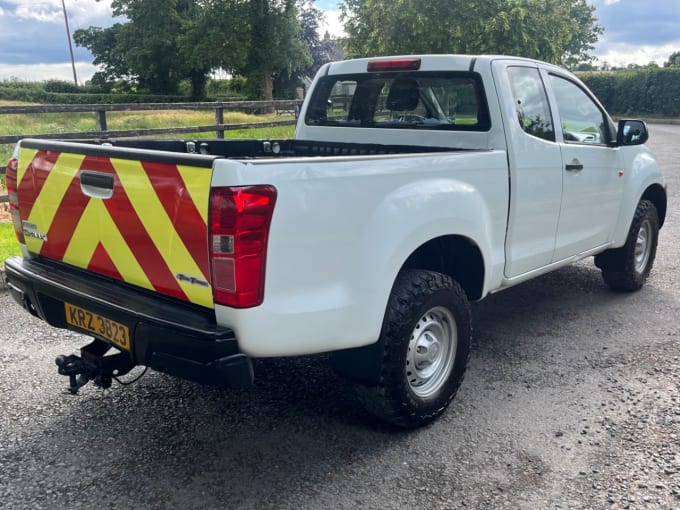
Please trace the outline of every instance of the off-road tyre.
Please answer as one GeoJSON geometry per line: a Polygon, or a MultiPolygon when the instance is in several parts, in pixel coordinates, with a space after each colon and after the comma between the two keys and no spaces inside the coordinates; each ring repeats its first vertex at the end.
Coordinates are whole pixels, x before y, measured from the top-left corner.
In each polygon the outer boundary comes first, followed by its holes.
{"type": "Polygon", "coordinates": [[[471,333],[471,314],[466,294],[457,282],[447,275],[431,271],[419,270],[405,270],[398,276],[390,296],[383,324],[379,343],[383,346],[379,383],[374,386],[355,385],[356,393],[367,411],[379,419],[402,428],[414,428],[427,424],[442,414],[456,394],[462,382],[470,353],[471,333]]]}
{"type": "Polygon", "coordinates": [[[641,200],[636,209],[624,247],[605,251],[595,257],[595,263],[601,270],[604,281],[612,290],[626,292],[639,290],[644,284],[653,266],[657,248],[659,227],[658,213],[653,203],[647,200],[641,200]]]}

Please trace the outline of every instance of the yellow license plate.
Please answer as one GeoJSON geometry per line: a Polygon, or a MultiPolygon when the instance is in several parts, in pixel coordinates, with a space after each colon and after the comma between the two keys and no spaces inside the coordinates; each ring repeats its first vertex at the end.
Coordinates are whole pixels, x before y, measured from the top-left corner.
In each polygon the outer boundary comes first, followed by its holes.
{"type": "Polygon", "coordinates": [[[66,322],[78,329],[87,332],[104,339],[113,344],[129,352],[131,346],[129,327],[98,314],[69,303],[64,303],[66,322]]]}

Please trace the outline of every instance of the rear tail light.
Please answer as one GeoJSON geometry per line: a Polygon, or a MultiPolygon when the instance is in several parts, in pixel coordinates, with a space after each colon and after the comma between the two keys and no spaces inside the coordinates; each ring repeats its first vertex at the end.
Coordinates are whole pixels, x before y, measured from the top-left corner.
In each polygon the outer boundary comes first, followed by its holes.
{"type": "Polygon", "coordinates": [[[264,291],[267,245],[270,226],[277,195],[275,187],[262,185],[242,187],[219,187],[211,189],[209,230],[213,294],[215,303],[236,308],[246,308],[260,305],[264,298],[264,291]]]}
{"type": "Polygon", "coordinates": [[[19,243],[24,244],[25,242],[19,208],[17,175],[18,165],[18,160],[14,158],[9,160],[6,167],[6,182],[8,193],[9,206],[16,236],[19,243]]]}

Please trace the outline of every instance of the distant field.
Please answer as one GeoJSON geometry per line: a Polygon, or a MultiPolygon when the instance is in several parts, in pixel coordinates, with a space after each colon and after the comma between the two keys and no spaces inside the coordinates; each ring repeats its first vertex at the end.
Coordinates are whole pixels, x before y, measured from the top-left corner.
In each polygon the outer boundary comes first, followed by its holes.
{"type": "MultiPolygon", "coordinates": [[[[8,135],[83,132],[95,131],[95,117],[93,113],[55,113],[53,114],[22,114],[0,115],[0,135],[8,135]]],[[[128,130],[209,125],[214,123],[214,114],[213,110],[191,111],[178,110],[178,111],[120,112],[106,113],[108,130],[128,130]]],[[[293,136],[294,126],[275,127],[233,131],[225,131],[225,138],[288,138],[293,136]]],[[[267,122],[285,120],[291,117],[272,115],[253,115],[235,112],[224,112],[224,124],[233,124],[267,122]]],[[[176,135],[159,135],[158,138],[215,138],[214,132],[176,135]]],[[[14,145],[0,145],[0,167],[4,165],[11,155],[14,145]]],[[[12,106],[27,105],[27,103],[0,101],[0,106],[12,106]]]]}

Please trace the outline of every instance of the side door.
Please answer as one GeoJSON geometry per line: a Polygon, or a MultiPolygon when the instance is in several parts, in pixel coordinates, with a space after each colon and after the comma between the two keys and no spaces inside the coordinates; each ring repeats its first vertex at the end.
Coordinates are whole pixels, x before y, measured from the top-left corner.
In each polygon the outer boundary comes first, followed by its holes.
{"type": "Polygon", "coordinates": [[[562,158],[560,148],[556,141],[555,129],[544,82],[538,67],[530,63],[498,60],[493,63],[494,80],[504,109],[503,121],[508,149],[508,160],[510,171],[510,204],[505,249],[505,277],[512,278],[548,265],[553,257],[560,207],[562,188],[562,158]]]}
{"type": "Polygon", "coordinates": [[[563,173],[563,189],[553,262],[557,262],[572,256],[584,253],[606,244],[610,241],[618,213],[623,189],[623,182],[618,149],[610,147],[609,143],[615,136],[615,129],[607,114],[582,86],[568,76],[544,71],[544,78],[549,85],[557,121],[557,139],[562,153],[563,173]]]}

